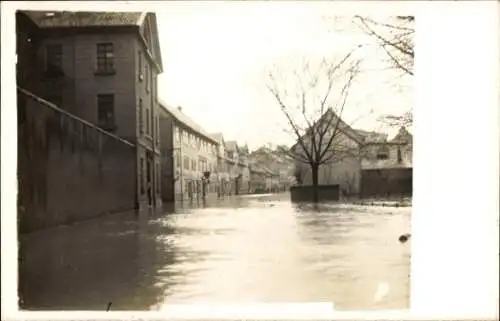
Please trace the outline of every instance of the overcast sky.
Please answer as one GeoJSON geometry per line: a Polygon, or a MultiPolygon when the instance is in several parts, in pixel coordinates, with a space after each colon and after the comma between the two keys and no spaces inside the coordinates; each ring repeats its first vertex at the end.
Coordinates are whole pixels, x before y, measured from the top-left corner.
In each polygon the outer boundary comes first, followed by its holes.
{"type": "MultiPolygon", "coordinates": [[[[325,16],[335,17],[335,13],[325,10],[325,6],[303,5],[297,6],[274,3],[207,3],[165,4],[164,9],[157,11],[157,15],[164,66],[164,72],[158,79],[159,94],[163,100],[174,106],[182,106],[184,112],[210,132],[222,132],[227,140],[237,140],[241,143],[248,143],[251,148],[268,142],[289,144],[294,139],[282,130],[285,118],[266,88],[264,72],[274,64],[296,56],[317,58],[321,56],[343,54],[357,43],[366,43],[366,37],[355,29],[345,29],[349,24],[343,24],[344,32],[336,32],[333,25],[338,20],[326,20],[325,16]]],[[[355,127],[368,130],[382,130],[394,134],[390,130],[383,128],[375,120],[378,115],[385,113],[401,113],[412,107],[412,91],[407,78],[405,86],[394,86],[397,75],[386,71],[382,72],[372,71],[364,74],[345,111],[344,117],[350,120],[356,119],[355,127]]],[[[363,52],[365,60],[376,69],[380,68],[379,61],[384,58],[381,53],[371,49],[363,52]]]]}

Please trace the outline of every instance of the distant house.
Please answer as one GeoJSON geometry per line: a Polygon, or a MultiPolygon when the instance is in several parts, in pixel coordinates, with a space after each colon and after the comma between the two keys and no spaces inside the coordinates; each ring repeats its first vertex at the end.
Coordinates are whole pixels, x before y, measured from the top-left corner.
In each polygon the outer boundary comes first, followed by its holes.
{"type": "Polygon", "coordinates": [[[249,154],[249,158],[253,163],[258,164],[272,171],[273,173],[278,175],[277,178],[278,182],[277,184],[280,191],[288,190],[290,186],[294,183],[293,174],[293,170],[294,164],[293,159],[283,153],[279,153],[269,148],[261,147],[249,154]]]}
{"type": "Polygon", "coordinates": [[[162,180],[163,184],[162,195],[164,202],[201,200],[215,196],[218,190],[217,171],[217,155],[219,142],[194,121],[184,113],[180,107],[173,107],[161,101],[160,123],[161,137],[161,146],[163,158],[162,167],[162,180]]]}
{"type": "MultiPolygon", "coordinates": [[[[321,117],[334,117],[332,128],[339,121],[338,131],[331,147],[335,149],[339,156],[320,166],[318,180],[319,185],[338,184],[341,194],[347,196],[351,195],[376,194],[378,190],[384,190],[383,185],[387,185],[386,180],[375,178],[368,179],[366,170],[392,168],[398,167],[411,168],[412,146],[409,142],[411,136],[404,128],[399,132],[401,133],[388,143],[386,134],[355,129],[348,125],[330,109],[321,117]],[[381,183],[379,187],[375,187],[375,182],[381,183]],[[348,151],[345,155],[342,151],[348,151]]],[[[312,185],[312,176],[309,164],[296,159],[295,164],[295,175],[299,183],[305,185],[312,185]]],[[[303,147],[298,142],[291,148],[292,152],[297,153],[304,158],[305,154],[303,147]]],[[[311,145],[311,138],[304,134],[302,139],[308,149],[311,145]]],[[[326,136],[324,140],[330,137],[326,136]]]]}
{"type": "Polygon", "coordinates": [[[250,175],[250,193],[278,192],[279,188],[279,175],[268,168],[262,165],[254,163],[251,163],[249,167],[250,175]]]}

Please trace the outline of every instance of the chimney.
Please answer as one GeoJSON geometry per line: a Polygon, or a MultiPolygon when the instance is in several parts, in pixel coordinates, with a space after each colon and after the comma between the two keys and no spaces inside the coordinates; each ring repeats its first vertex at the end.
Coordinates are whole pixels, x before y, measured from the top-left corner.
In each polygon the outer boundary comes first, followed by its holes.
{"type": "Polygon", "coordinates": [[[182,112],[182,106],[179,106],[177,107],[180,112],[182,112]]]}

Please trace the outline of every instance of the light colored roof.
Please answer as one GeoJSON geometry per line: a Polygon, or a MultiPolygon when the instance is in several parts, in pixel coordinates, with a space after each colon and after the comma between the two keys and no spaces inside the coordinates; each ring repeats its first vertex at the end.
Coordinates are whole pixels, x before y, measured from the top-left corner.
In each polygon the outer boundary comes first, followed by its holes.
{"type": "Polygon", "coordinates": [[[210,133],[209,135],[215,140],[219,142],[220,143],[224,143],[224,138],[222,133],[210,133]]]}
{"type": "Polygon", "coordinates": [[[80,27],[99,26],[136,26],[140,24],[145,13],[141,12],[104,12],[60,11],[53,10],[49,11],[21,11],[25,14],[40,28],[80,27]]]}
{"type": "Polygon", "coordinates": [[[186,127],[203,136],[216,144],[220,143],[192,119],[177,108],[171,106],[167,104],[160,99],[159,100],[159,104],[163,110],[167,111],[168,113],[172,115],[174,119],[182,124],[186,127]]]}

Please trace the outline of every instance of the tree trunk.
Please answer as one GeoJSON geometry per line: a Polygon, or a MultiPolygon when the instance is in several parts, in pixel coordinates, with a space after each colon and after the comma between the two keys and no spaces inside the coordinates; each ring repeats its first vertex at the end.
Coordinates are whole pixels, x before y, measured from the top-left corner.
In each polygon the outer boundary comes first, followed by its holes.
{"type": "Polygon", "coordinates": [[[313,201],[314,203],[318,203],[319,200],[318,195],[318,185],[319,166],[316,164],[311,164],[312,179],[313,191],[313,201]]]}

